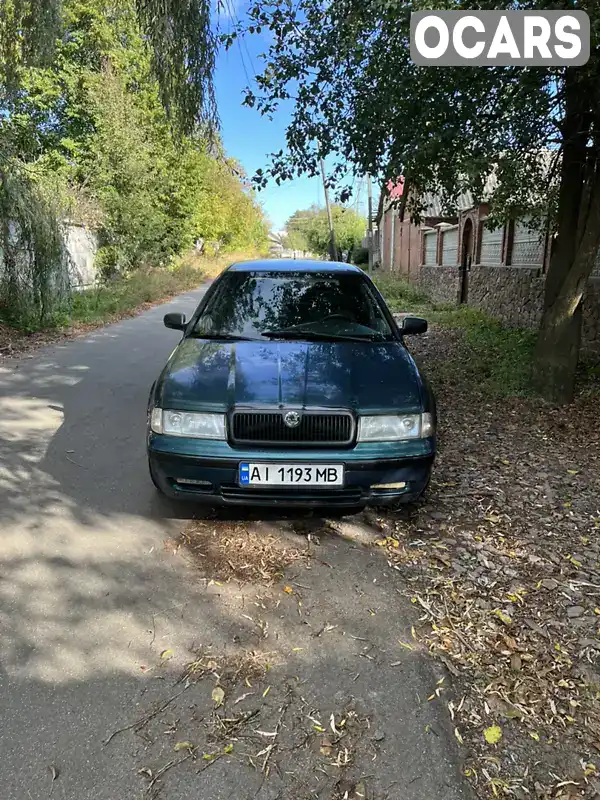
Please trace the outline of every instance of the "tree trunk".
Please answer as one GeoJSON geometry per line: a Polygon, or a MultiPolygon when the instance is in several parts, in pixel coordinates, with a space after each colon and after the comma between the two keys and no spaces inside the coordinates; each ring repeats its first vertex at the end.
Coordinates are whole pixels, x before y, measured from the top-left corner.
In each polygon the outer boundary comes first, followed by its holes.
{"type": "Polygon", "coordinates": [[[583,295],[600,243],[600,183],[596,153],[591,158],[587,148],[589,125],[587,110],[582,104],[587,100],[583,87],[577,84],[577,76],[567,69],[565,81],[565,117],[563,127],[563,148],[559,196],[556,246],[552,254],[545,284],[544,308],[535,355],[533,379],[535,389],[549,402],[561,405],[572,401],[581,339],[582,303],[583,295]]]}

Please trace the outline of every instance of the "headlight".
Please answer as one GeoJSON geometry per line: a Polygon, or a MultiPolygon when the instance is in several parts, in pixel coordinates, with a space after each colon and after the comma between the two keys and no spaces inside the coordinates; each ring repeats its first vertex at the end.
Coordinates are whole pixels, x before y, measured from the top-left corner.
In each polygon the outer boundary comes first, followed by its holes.
{"type": "Polygon", "coordinates": [[[396,441],[431,437],[434,433],[433,417],[430,413],[414,415],[390,415],[364,416],[359,419],[358,441],[396,441]]]}
{"type": "Polygon", "coordinates": [[[226,438],[225,423],[225,418],[224,414],[202,413],[196,413],[172,410],[165,410],[154,407],[151,418],[151,429],[155,433],[186,437],[208,439],[217,439],[222,440],[226,438]]]}

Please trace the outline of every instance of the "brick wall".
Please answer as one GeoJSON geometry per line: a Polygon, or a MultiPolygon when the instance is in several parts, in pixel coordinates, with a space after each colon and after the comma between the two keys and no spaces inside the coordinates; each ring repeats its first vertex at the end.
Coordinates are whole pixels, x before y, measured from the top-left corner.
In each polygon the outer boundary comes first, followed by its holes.
{"type": "MultiPolygon", "coordinates": [[[[470,220],[473,227],[473,260],[469,274],[467,303],[510,326],[521,327],[537,327],[542,317],[544,297],[544,275],[542,260],[547,270],[550,254],[550,248],[547,243],[539,259],[539,267],[506,266],[510,261],[509,252],[514,230],[514,224],[504,229],[501,248],[503,265],[490,266],[477,264],[481,251],[481,239],[484,219],[488,211],[486,205],[461,213],[459,220],[459,261],[465,223],[470,220]]],[[[456,304],[460,301],[461,276],[459,267],[426,266],[421,263],[419,272],[405,273],[411,281],[419,282],[422,288],[434,302],[456,304]]],[[[582,342],[584,349],[600,353],[600,276],[590,280],[583,304],[582,342]]],[[[438,264],[441,260],[441,235],[438,239],[438,264]]]]}

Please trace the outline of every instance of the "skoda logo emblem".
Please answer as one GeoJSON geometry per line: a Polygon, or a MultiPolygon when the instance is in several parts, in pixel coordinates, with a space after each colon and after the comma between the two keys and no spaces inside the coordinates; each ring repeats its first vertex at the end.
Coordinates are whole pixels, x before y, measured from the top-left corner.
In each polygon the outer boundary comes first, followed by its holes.
{"type": "Polygon", "coordinates": [[[284,414],[283,420],[286,426],[290,428],[295,428],[299,426],[301,421],[301,414],[295,411],[291,411],[284,414]]]}

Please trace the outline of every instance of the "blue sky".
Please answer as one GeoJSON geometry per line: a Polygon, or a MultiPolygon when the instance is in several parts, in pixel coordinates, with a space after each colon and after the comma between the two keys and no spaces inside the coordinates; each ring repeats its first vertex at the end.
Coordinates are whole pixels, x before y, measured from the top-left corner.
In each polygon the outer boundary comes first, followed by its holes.
{"type": "MultiPolygon", "coordinates": [[[[243,90],[248,84],[248,78],[252,84],[255,72],[260,72],[260,61],[257,56],[266,49],[266,42],[257,36],[248,36],[244,42],[236,42],[228,52],[222,51],[218,59],[216,75],[216,89],[222,128],[221,132],[227,153],[239,160],[249,175],[268,165],[268,154],[280,150],[285,144],[285,129],[290,113],[280,112],[272,122],[260,115],[258,111],[242,106],[243,90]]],[[[274,230],[282,230],[287,219],[298,209],[306,208],[313,204],[324,205],[322,185],[318,179],[301,178],[283,183],[280,188],[273,182],[258,195],[274,230]]],[[[231,22],[227,16],[221,15],[221,29],[227,30],[231,22]]],[[[238,4],[237,15],[243,13],[238,4]]]]}
{"type": "MultiPolygon", "coordinates": [[[[268,154],[285,148],[285,130],[290,114],[290,109],[282,110],[273,121],[261,116],[258,111],[242,106],[243,90],[248,83],[253,84],[255,73],[261,71],[261,61],[257,56],[266,50],[267,42],[261,37],[255,35],[246,37],[245,41],[235,43],[229,51],[221,51],[218,60],[215,82],[224,144],[229,155],[239,160],[249,175],[269,164],[268,154]]],[[[320,179],[303,177],[278,186],[273,182],[257,195],[272,225],[272,230],[282,230],[287,219],[297,210],[307,208],[314,204],[324,206],[323,188],[320,179]]],[[[220,15],[219,22],[222,31],[230,31],[232,24],[232,14],[238,18],[244,15],[245,0],[226,0],[225,6],[229,11],[220,15]]]]}

